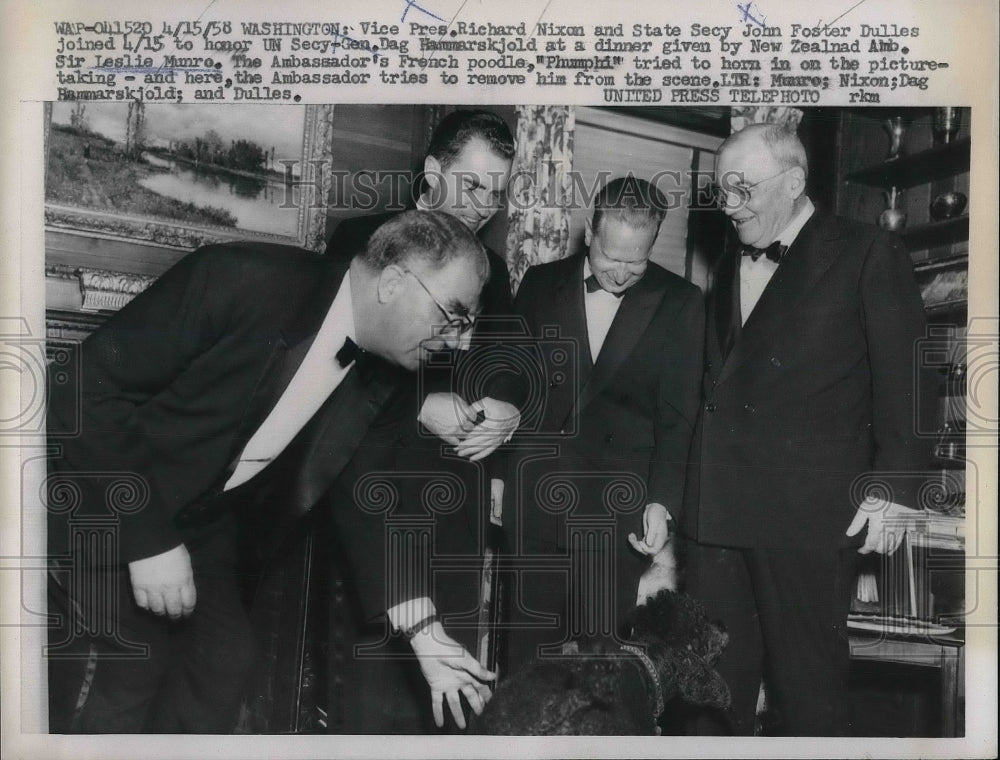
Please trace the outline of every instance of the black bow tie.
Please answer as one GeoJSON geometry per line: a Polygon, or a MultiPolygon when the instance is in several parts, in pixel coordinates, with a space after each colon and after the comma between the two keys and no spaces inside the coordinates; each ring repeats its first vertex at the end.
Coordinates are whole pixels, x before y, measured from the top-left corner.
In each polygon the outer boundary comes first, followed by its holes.
{"type": "MultiPolygon", "coordinates": [[[[585,280],[585,285],[588,293],[592,293],[603,289],[595,275],[591,274],[585,280]]],[[[619,292],[614,292],[606,291],[618,298],[623,297],[626,291],[623,290],[619,292]]]]}
{"type": "Polygon", "coordinates": [[[366,352],[357,345],[350,337],[346,337],[342,346],[335,355],[335,357],[341,368],[345,368],[355,361],[366,352]]]}
{"type": "Polygon", "coordinates": [[[335,356],[337,362],[343,368],[347,368],[354,361],[354,366],[363,384],[367,385],[377,373],[389,374],[393,372],[392,365],[377,355],[360,348],[351,338],[347,337],[335,356]]]}
{"type": "Polygon", "coordinates": [[[754,263],[763,255],[773,262],[779,263],[789,247],[776,241],[765,248],[759,248],[749,245],[744,245],[740,247],[740,256],[749,256],[754,263]]]}

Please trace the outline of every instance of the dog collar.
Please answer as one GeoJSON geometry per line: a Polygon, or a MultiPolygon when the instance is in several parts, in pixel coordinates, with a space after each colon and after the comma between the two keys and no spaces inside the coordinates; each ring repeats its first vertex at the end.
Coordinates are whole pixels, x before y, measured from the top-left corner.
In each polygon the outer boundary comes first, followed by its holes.
{"type": "MultiPolygon", "coordinates": [[[[621,644],[620,649],[635,656],[643,663],[654,685],[656,706],[655,711],[653,716],[655,725],[664,711],[665,705],[661,681],[654,664],[649,656],[640,647],[629,644],[621,644]]],[[[657,725],[657,733],[659,733],[659,726],[657,725]]]]}

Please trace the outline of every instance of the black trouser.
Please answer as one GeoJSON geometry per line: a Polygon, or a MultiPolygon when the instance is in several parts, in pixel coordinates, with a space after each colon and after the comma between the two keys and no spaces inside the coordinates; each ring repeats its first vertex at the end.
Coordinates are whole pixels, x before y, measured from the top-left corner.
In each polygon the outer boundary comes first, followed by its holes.
{"type": "Polygon", "coordinates": [[[235,570],[236,544],[233,518],[227,512],[217,522],[184,534],[184,543],[191,556],[197,600],[192,616],[175,622],[136,607],[127,566],[103,571],[92,569],[72,571],[83,573],[82,582],[72,583],[69,572],[57,570],[50,573],[49,593],[50,611],[57,616],[49,632],[50,733],[226,733],[234,728],[245,683],[258,653],[240,597],[235,570]],[[87,589],[86,593],[70,596],[70,588],[87,589]]]}
{"type": "Polygon", "coordinates": [[[705,605],[710,619],[722,621],[729,635],[729,643],[715,667],[726,680],[732,693],[732,726],[726,726],[722,716],[702,715],[695,730],[703,734],[731,733],[752,735],[759,688],[763,675],[776,734],[788,736],[835,736],[843,734],[849,662],[846,626],[857,555],[856,548],[731,549],[702,545],[689,545],[686,567],[686,591],[705,605]]]}
{"type": "Polygon", "coordinates": [[[569,551],[554,547],[549,552],[504,557],[505,580],[511,601],[505,636],[507,642],[506,661],[509,674],[513,674],[534,660],[559,654],[563,644],[583,639],[617,637],[623,641],[629,638],[627,614],[635,606],[640,570],[644,563],[624,543],[621,532],[609,525],[598,527],[593,533],[606,532],[608,543],[598,550],[569,551]]]}

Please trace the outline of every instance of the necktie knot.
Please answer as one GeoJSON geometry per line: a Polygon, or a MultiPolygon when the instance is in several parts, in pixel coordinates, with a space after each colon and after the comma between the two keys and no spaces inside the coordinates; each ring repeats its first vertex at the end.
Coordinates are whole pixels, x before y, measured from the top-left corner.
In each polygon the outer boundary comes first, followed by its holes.
{"type": "Polygon", "coordinates": [[[365,353],[350,337],[346,337],[342,346],[337,352],[335,356],[337,363],[343,368],[347,368],[351,363],[356,361],[361,355],[365,353]]]}
{"type": "Polygon", "coordinates": [[[388,376],[392,374],[391,365],[380,357],[359,347],[351,338],[347,337],[335,356],[336,360],[341,368],[345,369],[353,363],[359,378],[363,384],[368,385],[377,374],[384,374],[388,376]]]}
{"type": "MultiPolygon", "coordinates": [[[[591,273],[585,280],[585,284],[587,293],[592,293],[603,289],[595,275],[591,273]]],[[[618,298],[623,297],[626,291],[625,290],[618,292],[606,291],[618,298]]]]}
{"type": "Polygon", "coordinates": [[[740,247],[740,256],[749,256],[754,263],[762,256],[766,256],[772,262],[779,263],[789,247],[776,241],[764,248],[760,248],[749,245],[744,245],[740,247]]]}

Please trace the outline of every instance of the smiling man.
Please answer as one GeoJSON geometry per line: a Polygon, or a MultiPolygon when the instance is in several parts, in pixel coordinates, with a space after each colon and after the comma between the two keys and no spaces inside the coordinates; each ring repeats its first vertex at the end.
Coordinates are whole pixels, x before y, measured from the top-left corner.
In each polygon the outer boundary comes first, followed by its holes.
{"type": "Polygon", "coordinates": [[[424,176],[425,188],[417,200],[417,208],[440,210],[455,216],[474,232],[479,232],[497,212],[505,200],[513,153],[513,141],[501,118],[489,112],[471,112],[457,111],[443,119],[432,137],[424,163],[424,176]]]}
{"type": "Polygon", "coordinates": [[[593,218],[585,224],[586,253],[528,269],[514,303],[535,338],[548,381],[540,431],[512,456],[504,507],[504,527],[514,552],[510,560],[514,583],[508,666],[512,672],[528,660],[558,652],[561,646],[579,637],[617,635],[624,613],[636,602],[639,579],[648,557],[661,551],[668,539],[670,517],[679,513],[688,451],[697,413],[702,357],[703,304],[699,288],[648,260],[667,208],[666,197],[648,182],[631,176],[610,180],[595,196],[593,218]]]}
{"type": "MultiPolygon", "coordinates": [[[[687,566],[688,587],[728,629],[731,643],[716,666],[731,686],[735,733],[752,733],[760,681],[764,677],[775,731],[781,735],[836,735],[847,730],[840,720],[847,686],[848,646],[845,632],[857,551],[892,552],[903,535],[898,522],[916,503],[921,473],[929,461],[929,445],[914,434],[915,410],[931,401],[917,390],[933,388],[931,380],[918,381],[913,348],[924,333],[925,315],[903,243],[881,230],[829,215],[814,206],[806,193],[808,167],[804,147],[794,133],[776,125],[752,125],[726,139],[716,160],[717,199],[740,243],[721,257],[708,304],[704,401],[699,415],[682,523],[685,533],[697,541],[687,566]],[[865,479],[885,482],[886,498],[861,501],[865,479]]],[[[725,729],[706,720],[700,729],[711,734],[725,729]]]]}

